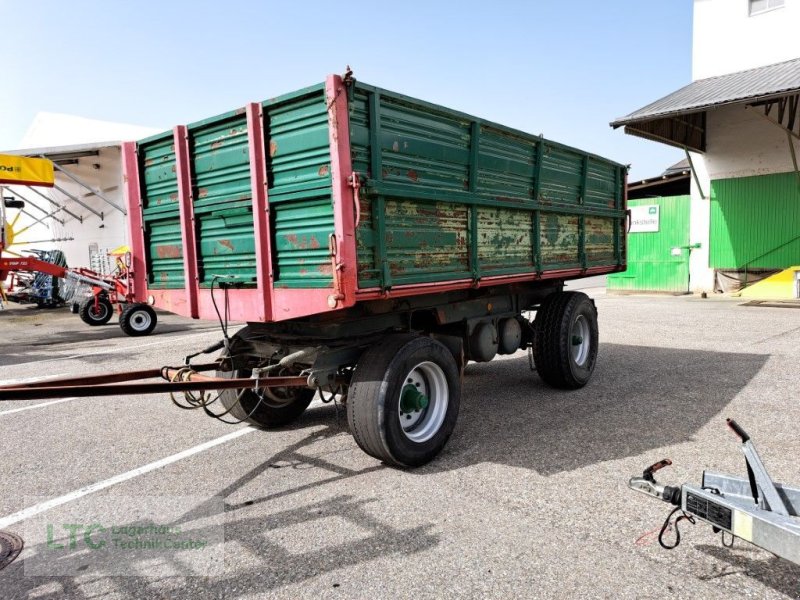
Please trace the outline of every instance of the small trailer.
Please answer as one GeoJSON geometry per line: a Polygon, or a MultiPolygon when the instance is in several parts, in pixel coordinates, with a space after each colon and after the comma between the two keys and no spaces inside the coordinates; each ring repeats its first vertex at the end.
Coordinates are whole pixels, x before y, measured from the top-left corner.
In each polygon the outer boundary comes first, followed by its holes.
{"type": "Polygon", "coordinates": [[[774,482],[770,476],[748,433],[732,419],[727,419],[727,424],[739,439],[741,451],[745,458],[747,478],[708,471],[703,472],[701,486],[686,483],[678,486],[660,485],[654,476],[657,471],[672,464],[671,460],[664,459],[646,468],[641,476],[629,479],[629,488],[675,506],[665,520],[658,537],[660,545],[666,549],[675,549],[681,542],[679,522],[685,520],[693,524],[700,520],[711,526],[714,533],[721,533],[723,546],[731,547],[736,537],[800,566],[800,488],[774,482]],[[674,529],[675,542],[665,541],[667,532],[674,529]],[[678,512],[682,513],[673,520],[673,516],[678,512]],[[727,533],[730,542],[725,541],[727,533]]]}
{"type": "MultiPolygon", "coordinates": [[[[323,83],[244,107],[123,146],[123,164],[131,232],[133,301],[196,319],[220,319],[224,340],[207,351],[224,350],[218,361],[203,368],[217,370],[216,377],[198,375],[199,366],[160,371],[170,383],[115,386],[125,375],[96,378],[80,389],[75,380],[61,390],[72,395],[164,390],[216,390],[226,416],[264,427],[282,426],[301,416],[317,392],[346,402],[349,427],[359,447],[375,458],[403,468],[422,465],[436,456],[449,438],[458,416],[462,372],[466,363],[529,349],[542,380],[557,388],[580,388],[590,380],[598,351],[597,313],[593,301],[582,293],[562,291],[567,280],[625,270],[626,166],[570,147],[465,114],[356,81],[349,70],[344,76],[330,75],[323,83]],[[234,335],[227,336],[228,320],[249,323],[234,335]]],[[[208,409],[209,399],[189,394],[190,404],[208,409]]],[[[24,397],[6,387],[0,398],[24,397]]],[[[45,393],[40,383],[26,391],[45,393]]]]}

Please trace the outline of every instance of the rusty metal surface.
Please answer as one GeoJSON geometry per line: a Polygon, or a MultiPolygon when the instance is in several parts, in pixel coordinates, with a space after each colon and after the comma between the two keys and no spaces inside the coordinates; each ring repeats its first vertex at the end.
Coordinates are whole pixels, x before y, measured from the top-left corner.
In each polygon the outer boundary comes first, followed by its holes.
{"type": "Polygon", "coordinates": [[[8,401],[42,399],[53,399],[69,397],[128,396],[140,394],[155,394],[186,391],[202,391],[230,389],[253,389],[279,387],[293,387],[306,386],[307,377],[272,377],[264,379],[233,379],[211,378],[202,376],[188,381],[113,384],[64,386],[29,388],[0,388],[0,401],[8,401]]]}
{"type": "Polygon", "coordinates": [[[209,286],[215,276],[233,277],[239,282],[255,284],[256,264],[249,152],[246,114],[243,108],[189,125],[192,201],[196,227],[198,272],[200,286],[209,286]]]}
{"type": "MultiPolygon", "coordinates": [[[[257,250],[266,246],[254,236],[250,137],[263,148],[266,176],[265,210],[269,215],[268,267],[261,270],[272,275],[269,294],[277,305],[271,316],[284,316],[303,301],[303,290],[334,289],[322,306],[336,305],[339,279],[357,274],[359,290],[388,292],[393,288],[469,281],[471,286],[498,278],[524,276],[534,279],[567,270],[578,276],[595,269],[624,270],[624,166],[585,152],[436,105],[356,82],[353,87],[329,101],[321,84],[260,103],[263,136],[248,136],[246,110],[240,109],[187,126],[188,161],[177,161],[181,181],[191,178],[191,205],[197,245],[197,280],[207,288],[215,275],[230,276],[246,287],[256,286],[257,250]],[[339,102],[347,109],[350,167],[362,175],[360,197],[334,200],[332,182],[353,173],[332,173],[330,102],[339,102]],[[337,227],[351,228],[358,221],[355,235],[340,236],[338,243],[355,238],[356,264],[337,263],[338,249],[330,240],[337,227]],[[348,202],[358,202],[357,215],[342,225],[334,218],[348,202]]],[[[173,200],[175,153],[167,135],[140,141],[145,233],[151,288],[185,288],[183,261],[193,262],[181,244],[180,224],[173,200]]]]}
{"type": "MultiPolygon", "coordinates": [[[[0,387],[0,393],[5,389],[26,389],[48,387],[52,387],[57,384],[60,385],[86,385],[105,384],[161,377],[162,373],[162,368],[155,368],[146,370],[132,371],[80,377],[72,378],[57,378],[41,381],[21,383],[9,386],[0,387]]],[[[219,369],[221,364],[220,362],[191,365],[192,370],[197,371],[205,371],[219,369]]]]}
{"type": "Polygon", "coordinates": [[[0,571],[16,559],[24,547],[24,542],[22,538],[8,531],[0,531],[0,571]]]}
{"type": "Polygon", "coordinates": [[[611,271],[624,267],[623,231],[625,167],[589,153],[406,96],[358,83],[350,106],[353,168],[367,175],[359,205],[361,217],[357,232],[359,287],[389,289],[394,286],[517,275],[534,274],[541,277],[549,271],[606,267],[611,271]]]}
{"type": "Polygon", "coordinates": [[[142,218],[144,227],[148,281],[148,286],[157,289],[179,288],[184,286],[183,248],[181,239],[175,150],[172,133],[169,131],[139,142],[139,154],[141,181],[142,218]]]}
{"type": "Polygon", "coordinates": [[[315,86],[299,97],[265,102],[268,148],[267,157],[269,202],[274,226],[273,264],[276,268],[274,287],[279,288],[332,288],[333,281],[328,238],[334,231],[334,214],[332,202],[330,144],[328,126],[328,111],[323,87],[315,86]]]}

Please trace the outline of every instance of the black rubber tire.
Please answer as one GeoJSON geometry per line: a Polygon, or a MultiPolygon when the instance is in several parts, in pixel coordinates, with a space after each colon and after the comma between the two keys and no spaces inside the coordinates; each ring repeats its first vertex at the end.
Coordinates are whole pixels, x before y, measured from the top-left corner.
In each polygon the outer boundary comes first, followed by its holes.
{"type": "MultiPolygon", "coordinates": [[[[244,390],[239,398],[239,390],[220,390],[220,400],[225,409],[230,411],[224,418],[228,420],[240,420],[256,426],[268,429],[284,426],[298,419],[306,409],[313,399],[316,391],[308,388],[287,388],[283,390],[274,390],[273,394],[289,395],[290,391],[294,398],[284,403],[280,403],[266,396],[261,400],[252,390],[244,390]]],[[[215,376],[226,378],[249,378],[253,372],[249,369],[237,369],[232,371],[217,371],[215,376]]],[[[223,351],[219,358],[228,358],[228,351],[223,351]]],[[[246,335],[245,328],[236,335],[246,335]]]]}
{"type": "Polygon", "coordinates": [[[460,380],[459,371],[451,351],[433,338],[404,334],[390,336],[366,351],[359,360],[350,383],[347,400],[347,411],[349,428],[358,445],[368,454],[390,465],[401,467],[417,467],[429,462],[439,454],[453,432],[458,417],[460,398],[460,380]],[[399,398],[407,376],[420,362],[429,361],[436,363],[443,370],[448,386],[448,406],[441,426],[431,439],[420,443],[410,440],[403,431],[399,417],[399,398]]]}
{"type": "Polygon", "coordinates": [[[79,316],[84,323],[93,326],[99,326],[104,325],[109,322],[113,314],[113,306],[110,301],[105,295],[98,298],[98,304],[95,308],[95,299],[91,297],[82,302],[78,311],[79,316]]]}
{"type": "Polygon", "coordinates": [[[120,315],[119,322],[120,328],[126,335],[134,337],[147,336],[154,330],[157,324],[157,316],[155,310],[147,304],[141,303],[130,303],[125,306],[120,315]]]}
{"type": "Polygon", "coordinates": [[[540,377],[552,387],[564,389],[577,389],[586,385],[591,378],[595,367],[599,340],[596,308],[590,298],[581,292],[561,292],[551,294],[542,303],[537,311],[534,323],[535,333],[533,347],[534,361],[540,377]],[[589,353],[583,365],[577,364],[572,355],[571,333],[573,325],[581,315],[585,318],[589,327],[590,337],[589,353]]]}

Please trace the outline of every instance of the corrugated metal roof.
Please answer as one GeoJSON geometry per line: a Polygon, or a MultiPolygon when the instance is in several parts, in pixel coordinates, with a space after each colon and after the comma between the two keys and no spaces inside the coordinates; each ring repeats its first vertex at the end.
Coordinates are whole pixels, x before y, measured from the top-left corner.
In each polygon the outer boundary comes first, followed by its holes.
{"type": "Polygon", "coordinates": [[[788,93],[800,91],[800,57],[789,61],[696,81],[642,108],[612,122],[611,126],[615,128],[627,124],[680,114],[699,112],[710,107],[756,99],[763,99],[788,93]]]}

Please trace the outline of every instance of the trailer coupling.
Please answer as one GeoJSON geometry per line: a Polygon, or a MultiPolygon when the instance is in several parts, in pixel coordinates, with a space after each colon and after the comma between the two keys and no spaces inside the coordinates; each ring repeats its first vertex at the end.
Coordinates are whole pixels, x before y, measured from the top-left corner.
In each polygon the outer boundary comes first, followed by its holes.
{"type": "Polygon", "coordinates": [[[679,521],[686,520],[693,524],[699,520],[711,525],[714,532],[722,532],[723,544],[731,546],[734,538],[739,538],[796,564],[800,564],[800,489],[776,483],[770,477],[749,435],[733,419],[728,419],[727,424],[739,439],[741,450],[745,457],[747,478],[704,471],[701,485],[684,484],[678,487],[658,484],[654,473],[673,463],[667,458],[648,467],[640,477],[632,477],[629,482],[630,488],[675,506],[665,521],[658,538],[661,546],[673,550],[680,542],[679,521]],[[671,528],[675,528],[675,543],[665,542],[665,535],[671,528]],[[732,536],[730,544],[725,543],[725,533],[732,536]],[[680,511],[680,515],[673,522],[671,517],[680,511]]]}

